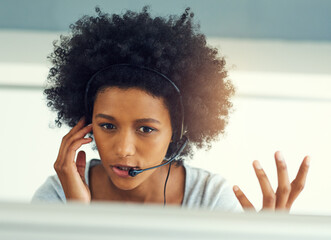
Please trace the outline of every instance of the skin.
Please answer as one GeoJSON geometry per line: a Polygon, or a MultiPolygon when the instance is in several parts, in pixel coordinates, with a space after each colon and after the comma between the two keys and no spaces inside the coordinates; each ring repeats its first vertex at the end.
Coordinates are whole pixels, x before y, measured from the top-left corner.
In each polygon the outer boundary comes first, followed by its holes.
{"type": "MultiPolygon", "coordinates": [[[[168,165],[144,172],[134,177],[123,178],[116,175],[112,167],[116,165],[136,166],[142,169],[154,166],[162,163],[172,136],[172,132],[170,116],[162,98],[154,97],[139,89],[131,88],[125,90],[115,87],[110,87],[98,93],[94,106],[91,125],[85,126],[85,120],[81,119],[77,125],[63,138],[58,158],[54,166],[63,187],[67,199],[89,203],[92,200],[123,201],[151,203],[163,203],[163,195],[164,183],[168,170],[168,165]],[[90,175],[90,189],[86,184],[84,174],[86,163],[86,157],[83,151],[78,152],[76,163],[74,158],[76,151],[84,144],[90,143],[91,139],[83,137],[92,130],[102,163],[92,168],[90,175]]],[[[173,166],[169,178],[167,186],[167,204],[181,204],[184,193],[185,171],[182,166],[178,167],[173,166]]]]}
{"type": "MultiPolygon", "coordinates": [[[[60,180],[67,199],[88,203],[94,200],[151,203],[163,203],[163,188],[168,169],[168,165],[141,173],[135,177],[121,178],[114,173],[112,166],[119,164],[133,166],[137,166],[142,169],[154,166],[162,163],[171,139],[172,132],[170,116],[162,98],[157,98],[139,89],[131,88],[125,90],[115,87],[110,87],[98,93],[94,106],[92,124],[85,126],[84,117],[79,121],[62,140],[58,156],[54,166],[60,180]],[[90,186],[87,186],[84,173],[86,164],[85,152],[79,151],[75,162],[76,152],[83,144],[91,143],[91,139],[84,136],[92,130],[102,163],[90,169],[90,186]]],[[[253,161],[253,166],[261,187],[263,198],[263,205],[262,210],[289,210],[295,200],[303,189],[308,171],[310,159],[307,155],[301,165],[296,178],[290,184],[285,160],[279,151],[275,155],[278,178],[278,187],[275,193],[266,175],[258,161],[253,161]]],[[[184,196],[185,174],[185,169],[181,166],[172,168],[167,187],[167,204],[181,205],[184,196]]],[[[232,188],[236,196],[244,209],[251,211],[254,207],[237,185],[232,188]]]]}
{"type": "MultiPolygon", "coordinates": [[[[310,157],[306,156],[302,162],[298,172],[296,178],[290,183],[288,175],[287,168],[284,158],[280,151],[275,152],[275,159],[277,170],[278,182],[278,186],[276,192],[272,188],[266,174],[258,161],[253,161],[253,166],[261,188],[263,196],[263,205],[261,210],[278,210],[289,211],[293,203],[303,189],[305,184],[308,171],[310,163],[310,157]]],[[[233,188],[235,194],[242,206],[245,210],[256,211],[253,205],[248,199],[239,187],[235,185],[233,188]]]]}

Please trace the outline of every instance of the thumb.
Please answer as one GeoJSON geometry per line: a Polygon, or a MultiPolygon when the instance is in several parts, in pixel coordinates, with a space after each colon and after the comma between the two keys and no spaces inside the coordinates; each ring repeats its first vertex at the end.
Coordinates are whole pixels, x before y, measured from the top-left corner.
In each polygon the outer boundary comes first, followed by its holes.
{"type": "Polygon", "coordinates": [[[85,175],[86,159],[86,155],[84,151],[79,151],[77,156],[76,163],[77,170],[80,176],[84,183],[86,183],[85,180],[85,175]]]}

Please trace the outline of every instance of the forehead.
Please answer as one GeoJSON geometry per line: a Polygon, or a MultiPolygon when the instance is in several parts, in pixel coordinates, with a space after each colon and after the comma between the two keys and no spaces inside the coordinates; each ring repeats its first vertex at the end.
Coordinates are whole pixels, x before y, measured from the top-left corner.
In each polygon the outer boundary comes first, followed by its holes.
{"type": "Polygon", "coordinates": [[[142,90],[137,88],[133,88],[123,89],[116,87],[110,87],[106,88],[98,93],[94,105],[94,114],[102,113],[114,115],[129,115],[133,117],[139,118],[148,117],[156,117],[160,118],[165,117],[170,118],[168,109],[163,98],[154,96],[142,90]]]}

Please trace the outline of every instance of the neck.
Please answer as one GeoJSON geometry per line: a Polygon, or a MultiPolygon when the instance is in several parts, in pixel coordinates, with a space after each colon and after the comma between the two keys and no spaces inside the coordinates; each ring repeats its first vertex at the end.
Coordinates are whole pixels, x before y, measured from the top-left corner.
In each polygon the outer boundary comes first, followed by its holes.
{"type": "MultiPolygon", "coordinates": [[[[151,176],[144,182],[135,188],[130,190],[124,190],[117,188],[111,181],[109,177],[108,179],[112,194],[117,197],[121,201],[131,202],[148,203],[163,203],[164,199],[164,186],[166,178],[168,171],[169,165],[166,165],[155,169],[151,176]]],[[[172,176],[170,173],[169,180],[172,176]]]]}
{"type": "MultiPolygon", "coordinates": [[[[92,195],[92,200],[109,201],[129,202],[146,203],[156,203],[163,204],[164,200],[164,186],[169,167],[169,164],[155,169],[154,171],[145,182],[141,183],[138,187],[130,190],[126,190],[120,189],[114,185],[108,176],[102,164],[93,167],[92,169],[90,179],[90,187],[92,195]]],[[[175,204],[180,205],[184,194],[185,176],[185,172],[184,167],[176,167],[173,163],[167,184],[166,199],[168,204],[175,204]]],[[[153,170],[149,170],[140,174],[143,174],[153,170]]]]}

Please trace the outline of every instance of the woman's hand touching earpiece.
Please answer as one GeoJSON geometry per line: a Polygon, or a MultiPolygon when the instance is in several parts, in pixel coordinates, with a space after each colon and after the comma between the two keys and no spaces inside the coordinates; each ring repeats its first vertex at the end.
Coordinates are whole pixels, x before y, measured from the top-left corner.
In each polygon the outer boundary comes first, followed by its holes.
{"type": "Polygon", "coordinates": [[[67,200],[74,200],[83,202],[88,203],[91,201],[91,196],[89,188],[86,183],[85,176],[86,156],[84,151],[81,151],[78,153],[76,163],[75,160],[76,151],[84,144],[90,143],[93,140],[90,138],[84,138],[87,133],[91,132],[92,128],[92,125],[85,126],[85,120],[83,117],[69,132],[68,134],[63,137],[58,156],[56,161],[54,164],[54,168],[59,178],[67,200]]]}
{"type": "MultiPolygon", "coordinates": [[[[289,180],[286,164],[282,155],[279,151],[275,153],[275,157],[277,169],[278,181],[278,187],[275,193],[266,175],[259,162],[254,160],[253,165],[255,172],[260,184],[263,195],[263,205],[262,210],[268,209],[269,210],[284,210],[289,211],[294,201],[298,196],[303,189],[305,184],[306,178],[308,172],[310,161],[310,157],[308,156],[305,157],[302,163],[295,179],[290,183],[289,180]]],[[[233,189],[236,196],[244,209],[253,210],[255,209],[253,205],[247,198],[244,193],[240,190],[238,186],[234,186],[233,189]]]]}

